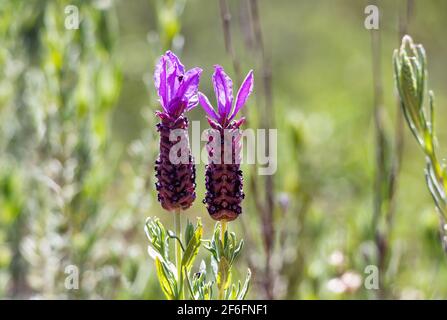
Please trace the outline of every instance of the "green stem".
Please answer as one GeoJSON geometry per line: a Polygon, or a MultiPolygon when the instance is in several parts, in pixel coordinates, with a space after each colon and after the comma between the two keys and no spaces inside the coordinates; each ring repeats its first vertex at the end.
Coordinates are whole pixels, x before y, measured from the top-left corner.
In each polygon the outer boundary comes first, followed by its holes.
{"type": "Polygon", "coordinates": [[[441,184],[444,188],[445,191],[445,183],[441,165],[440,164],[437,159],[435,154],[434,153],[430,153],[429,156],[429,158],[431,162],[434,169],[435,175],[437,179],[441,184]]]}
{"type": "Polygon", "coordinates": [[[190,280],[188,276],[188,272],[185,272],[185,275],[186,279],[185,279],[187,283],[188,287],[191,297],[192,300],[198,300],[195,297],[194,292],[192,288],[190,280]]]}
{"type": "Polygon", "coordinates": [[[428,157],[434,170],[435,176],[438,182],[439,182],[445,192],[447,189],[447,187],[442,167],[438,160],[436,155],[434,142],[432,137],[429,132],[428,134],[428,141],[425,143],[424,148],[425,153],[428,157]]]}
{"type": "MultiPolygon", "coordinates": [[[[219,223],[221,223],[221,238],[222,248],[225,248],[225,242],[224,244],[225,239],[225,235],[227,228],[227,221],[225,220],[223,220],[219,223]]],[[[225,287],[226,279],[222,279],[222,281],[221,285],[219,289],[218,298],[218,300],[224,300],[225,287]]],[[[221,272],[221,274],[227,274],[222,272],[221,272]]]]}
{"type": "Polygon", "coordinates": [[[221,223],[221,238],[222,246],[224,246],[225,233],[227,229],[227,222],[226,220],[222,220],[221,223]]]}
{"type": "MultiPolygon", "coordinates": [[[[182,279],[182,268],[181,264],[182,260],[182,249],[178,240],[175,243],[176,260],[177,274],[177,281],[179,293],[178,297],[182,300],[184,299],[182,279]]],[[[177,209],[174,214],[174,218],[175,232],[178,238],[181,234],[181,218],[180,209],[177,209]]]]}
{"type": "MultiPolygon", "coordinates": [[[[427,155],[430,161],[434,171],[435,177],[438,183],[441,184],[442,190],[445,193],[447,189],[447,185],[444,176],[444,172],[441,165],[438,160],[435,151],[433,141],[431,138],[430,144],[430,148],[425,148],[426,155],[427,155]]],[[[441,222],[441,241],[444,250],[447,254],[447,245],[445,217],[445,213],[447,210],[447,206],[445,200],[443,199],[442,203],[438,204],[436,201],[436,205],[442,205],[442,208],[438,208],[440,216],[441,222]]]]}

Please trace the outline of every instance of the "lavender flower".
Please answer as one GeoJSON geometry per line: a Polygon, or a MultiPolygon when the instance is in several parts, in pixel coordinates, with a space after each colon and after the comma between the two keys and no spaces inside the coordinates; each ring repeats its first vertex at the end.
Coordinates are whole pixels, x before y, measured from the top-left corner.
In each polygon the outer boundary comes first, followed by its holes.
{"type": "Polygon", "coordinates": [[[177,164],[171,163],[169,156],[171,149],[178,141],[170,141],[169,137],[172,130],[177,129],[183,130],[180,139],[186,139],[183,141],[188,141],[188,121],[183,112],[189,111],[198,104],[198,99],[197,95],[201,72],[201,68],[196,68],[186,71],[184,67],[174,53],[167,51],[160,59],[156,66],[154,74],[154,81],[163,111],[155,113],[162,120],[157,125],[157,129],[160,134],[160,152],[155,164],[156,176],[158,180],[155,185],[158,192],[158,198],[163,208],[169,211],[182,209],[185,210],[191,206],[196,197],[195,190],[195,167],[188,143],[185,150],[188,160],[186,164],[182,162],[177,164]]]}
{"type": "Polygon", "coordinates": [[[209,213],[213,219],[218,220],[232,221],[238,217],[242,212],[241,203],[244,197],[243,188],[243,175],[240,169],[241,134],[239,128],[244,123],[245,117],[238,120],[233,119],[245,104],[253,89],[253,71],[250,71],[238,91],[235,103],[233,104],[232,80],[227,76],[221,66],[216,65],[212,79],[217,100],[217,113],[208,100],[208,99],[203,93],[199,92],[198,95],[199,102],[207,114],[208,121],[211,127],[216,131],[220,137],[220,144],[210,135],[207,145],[209,159],[209,163],[206,167],[206,187],[207,191],[203,202],[206,204],[209,213]],[[225,155],[225,140],[230,136],[231,154],[231,162],[227,163],[225,155]],[[215,161],[215,153],[220,153],[220,161],[215,161]]]}

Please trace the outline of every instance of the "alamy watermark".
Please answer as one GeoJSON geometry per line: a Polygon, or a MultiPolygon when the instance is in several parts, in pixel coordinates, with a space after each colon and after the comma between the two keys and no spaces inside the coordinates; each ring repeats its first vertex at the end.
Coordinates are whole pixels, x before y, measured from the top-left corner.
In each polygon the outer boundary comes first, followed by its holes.
{"type": "Polygon", "coordinates": [[[64,272],[66,275],[64,284],[66,289],[69,290],[78,290],[79,288],[79,270],[77,266],[75,265],[67,265],[65,268],[64,272]]]}
{"type": "Polygon", "coordinates": [[[380,18],[379,8],[375,5],[369,5],[365,7],[364,13],[367,14],[367,15],[364,21],[364,27],[368,30],[378,30],[379,28],[379,16],[380,18]]]}
{"type": "Polygon", "coordinates": [[[64,25],[67,30],[75,30],[79,29],[80,20],[79,13],[79,8],[75,5],[68,5],[64,8],[65,18],[64,25]]]}
{"type": "Polygon", "coordinates": [[[189,145],[191,148],[191,152],[195,159],[195,164],[212,162],[216,164],[258,164],[257,170],[259,175],[274,175],[277,169],[277,129],[226,129],[222,130],[208,129],[201,132],[200,125],[200,121],[192,121],[191,140],[190,145],[187,131],[183,129],[174,129],[170,131],[169,138],[170,142],[175,142],[171,147],[169,155],[169,159],[172,164],[185,164],[189,163],[189,145]],[[206,142],[204,146],[200,145],[204,142],[206,142]]]}
{"type": "Polygon", "coordinates": [[[377,266],[375,265],[369,265],[365,267],[364,271],[365,275],[367,275],[364,280],[364,285],[365,289],[370,290],[378,290],[379,288],[379,270],[377,266]]]}

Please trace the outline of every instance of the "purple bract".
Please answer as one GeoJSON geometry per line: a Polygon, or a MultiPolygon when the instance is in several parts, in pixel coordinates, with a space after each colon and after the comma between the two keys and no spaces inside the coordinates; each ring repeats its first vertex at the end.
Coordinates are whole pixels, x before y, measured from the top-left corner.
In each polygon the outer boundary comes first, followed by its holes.
{"type": "Polygon", "coordinates": [[[252,70],[248,73],[237,94],[235,102],[233,106],[233,82],[224,71],[223,66],[215,65],[215,71],[212,78],[217,101],[217,113],[206,96],[199,91],[198,96],[199,102],[207,114],[211,124],[215,126],[217,123],[220,127],[224,128],[228,127],[237,114],[245,104],[253,89],[253,84],[254,82],[252,70]]]}
{"type": "Polygon", "coordinates": [[[188,111],[195,107],[198,103],[198,88],[202,69],[197,67],[186,71],[184,67],[176,55],[170,51],[167,51],[160,59],[156,66],[154,74],[154,83],[159,97],[159,101],[162,107],[164,112],[157,114],[161,117],[169,117],[176,120],[184,111],[188,111]]]}

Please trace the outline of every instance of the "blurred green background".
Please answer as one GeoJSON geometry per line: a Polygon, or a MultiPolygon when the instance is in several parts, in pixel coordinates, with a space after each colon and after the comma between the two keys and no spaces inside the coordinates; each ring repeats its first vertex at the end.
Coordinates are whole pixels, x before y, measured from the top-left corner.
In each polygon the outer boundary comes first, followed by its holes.
{"type": "MultiPolygon", "coordinates": [[[[405,126],[403,132],[403,151],[391,223],[386,223],[387,202],[380,206],[378,223],[373,223],[377,142],[375,138],[373,64],[371,32],[364,27],[365,8],[371,1],[343,0],[294,1],[242,0],[238,1],[174,0],[22,1],[2,0],[0,8],[0,298],[163,299],[149,255],[143,228],[146,217],[158,216],[170,227],[172,217],[161,209],[155,198],[153,164],[159,147],[154,111],[159,109],[151,75],[157,58],[168,49],[173,50],[187,67],[199,66],[204,69],[200,89],[212,98],[211,76],[214,63],[222,64],[233,79],[239,78],[233,63],[239,64],[242,77],[252,68],[255,73],[255,93],[245,108],[249,128],[278,128],[278,170],[270,187],[268,178],[257,175],[251,166],[244,165],[246,195],[243,215],[228,227],[247,243],[234,271],[242,279],[248,266],[253,270],[253,284],[248,298],[305,299],[447,298],[447,266],[439,238],[437,214],[424,182],[424,159],[405,126]],[[229,5],[233,58],[226,50],[221,16],[224,2],[229,5]],[[367,290],[363,284],[367,265],[379,265],[380,290],[367,290]],[[78,30],[67,30],[64,26],[66,5],[77,5],[81,22],[78,30]],[[66,290],[67,265],[79,267],[79,290],[66,290]],[[381,264],[380,255],[383,242],[387,247],[381,264]]],[[[421,1],[377,1],[380,17],[380,51],[383,92],[383,123],[386,137],[386,165],[388,169],[397,149],[395,134],[399,116],[392,72],[392,52],[399,46],[402,29],[424,46],[428,55],[429,86],[437,95],[437,131],[442,154],[447,154],[447,131],[442,121],[447,115],[447,76],[445,60],[447,49],[445,38],[447,2],[441,0],[421,1]]],[[[198,200],[185,214],[191,220],[201,216],[207,237],[211,235],[213,224],[200,200],[204,197],[204,164],[197,167],[198,200]]],[[[204,112],[199,106],[188,115],[205,127],[204,112]]]]}

